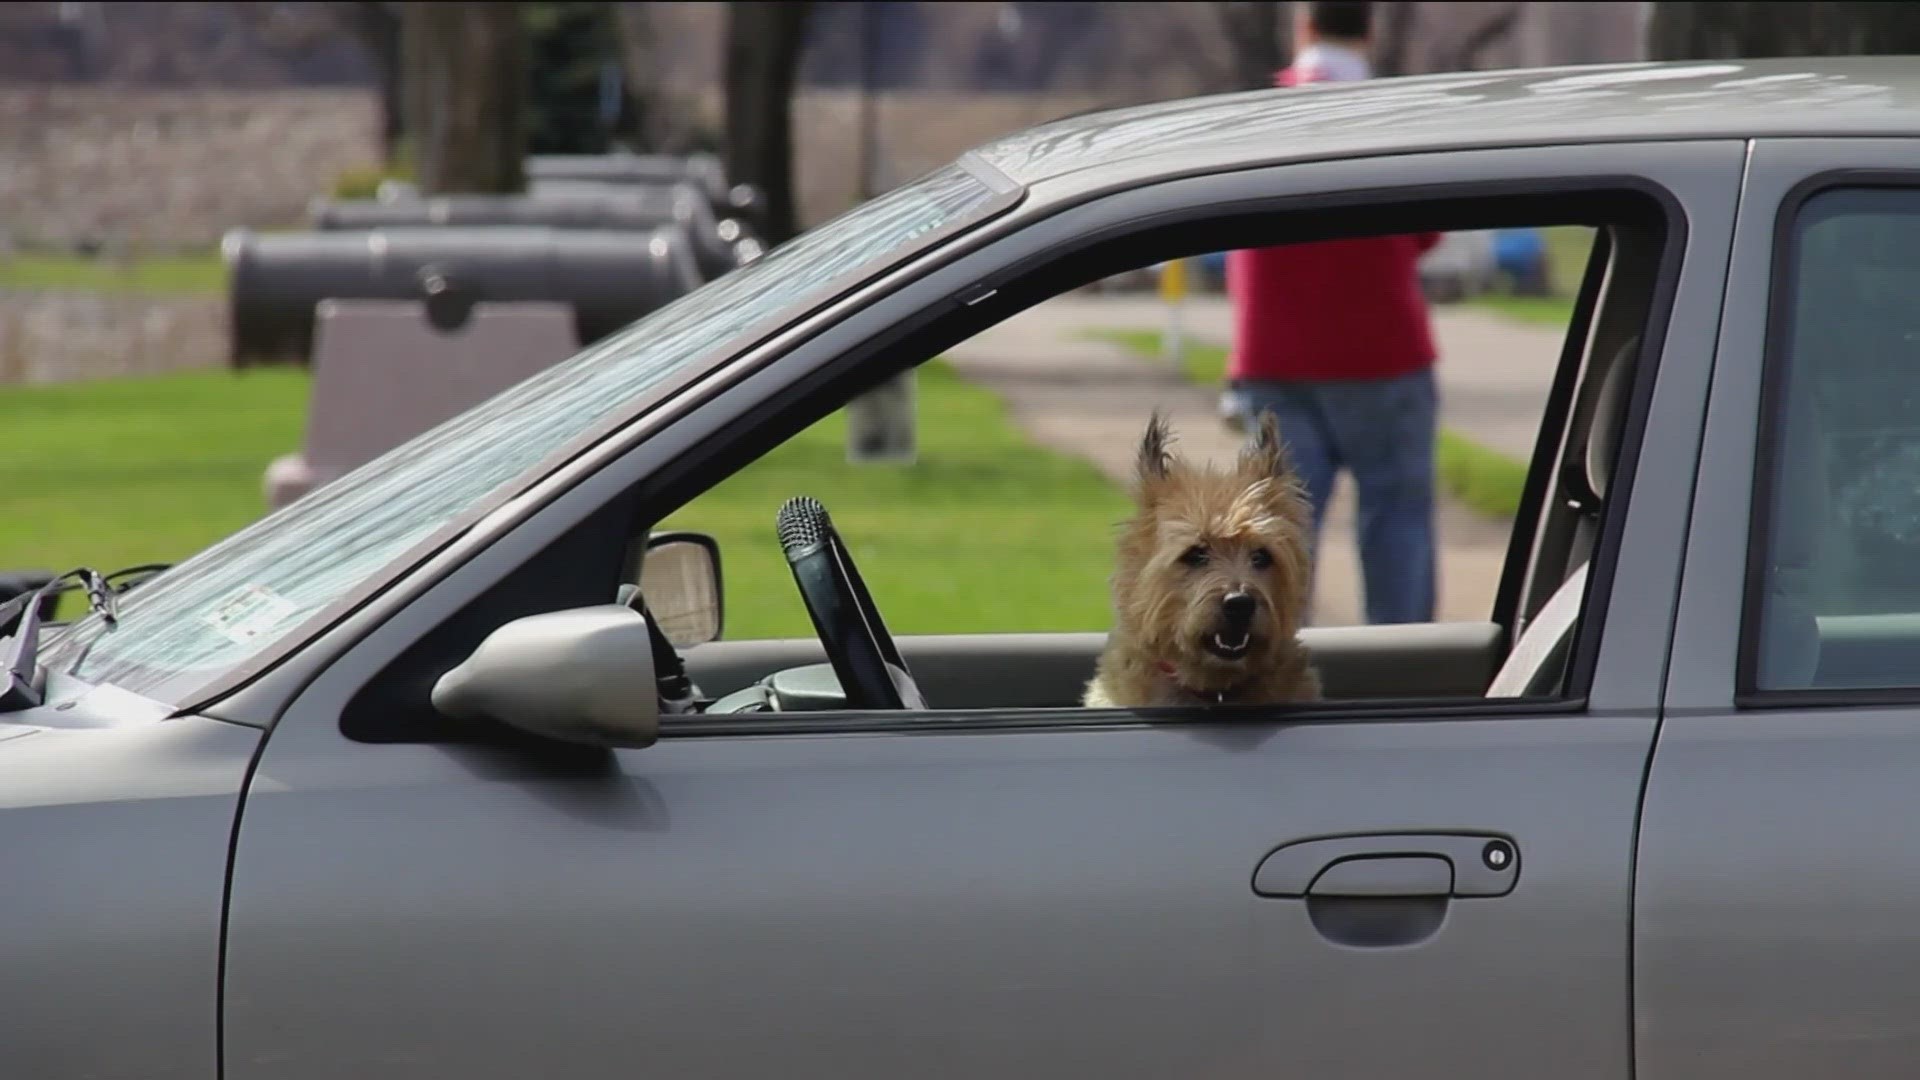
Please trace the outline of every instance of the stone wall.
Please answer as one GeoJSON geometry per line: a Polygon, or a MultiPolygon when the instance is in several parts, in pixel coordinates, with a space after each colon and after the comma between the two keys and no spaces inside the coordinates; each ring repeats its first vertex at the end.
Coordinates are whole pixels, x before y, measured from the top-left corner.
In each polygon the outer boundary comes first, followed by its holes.
{"type": "MultiPolygon", "coordinates": [[[[310,200],[327,192],[343,170],[372,166],[378,159],[378,111],[374,91],[350,89],[160,90],[65,86],[0,86],[0,259],[9,247],[63,251],[90,248],[129,255],[208,250],[230,227],[302,227],[310,200]]],[[[0,293],[0,383],[139,373],[224,363],[227,353],[225,296],[163,297],[0,293]]],[[[1128,102],[1123,92],[981,93],[929,90],[884,92],[877,105],[880,188],[906,181],[978,144],[1049,119],[1128,102]]],[[[802,90],[795,103],[796,193],[801,221],[816,223],[847,209],[859,196],[860,96],[856,91],[819,88],[802,90]]],[[[1546,4],[1497,59],[1510,64],[1624,58],[1634,41],[1621,4],[1546,4]],[[1593,55],[1565,56],[1568,39],[1578,39],[1593,55]]],[[[712,87],[683,98],[707,125],[718,127],[721,95],[712,87]]]]}
{"type": "Polygon", "coordinates": [[[310,199],[327,191],[340,172],[378,161],[378,113],[371,91],[323,89],[242,91],[134,90],[79,86],[0,87],[0,245],[66,251],[88,246],[137,254],[208,249],[231,226],[273,227],[301,223],[310,199]]]}
{"type": "MultiPolygon", "coordinates": [[[[326,193],[339,173],[378,161],[377,108],[373,92],[349,89],[156,91],[56,86],[0,88],[0,247],[64,251],[94,246],[137,254],[206,250],[230,227],[302,227],[310,200],[326,193]]],[[[1087,91],[1041,95],[902,92],[881,96],[878,113],[881,185],[907,180],[990,138],[1053,118],[1116,101],[1087,91]]],[[[804,91],[795,103],[797,192],[803,221],[817,221],[843,210],[857,195],[859,97],[854,91],[804,91]]],[[[695,108],[718,118],[720,95],[711,92],[697,96],[695,108]]]]}
{"type": "Polygon", "coordinates": [[[0,385],[54,382],[148,374],[225,364],[228,346],[225,296],[165,297],[63,293],[0,293],[0,385]]]}
{"type": "MultiPolygon", "coordinates": [[[[1045,94],[990,94],[935,91],[902,91],[879,95],[876,105],[877,183],[882,190],[950,162],[969,148],[1046,121],[1124,102],[1114,95],[1091,92],[1057,92],[1045,94]]],[[[817,90],[798,94],[794,105],[796,198],[802,222],[818,223],[850,207],[859,197],[859,95],[853,91],[817,90]]]]}
{"type": "MultiPolygon", "coordinates": [[[[310,199],[325,192],[341,171],[376,161],[377,111],[373,93],[353,90],[195,91],[114,90],[82,87],[0,87],[0,248],[69,251],[91,246],[126,255],[207,250],[231,227],[302,227],[310,199]]],[[[225,295],[171,296],[0,291],[0,384],[106,377],[221,365],[228,354],[225,295]]],[[[1035,95],[900,94],[884,97],[879,108],[882,185],[904,181],[1000,134],[1105,102],[1089,94],[1035,95]]],[[[850,91],[805,92],[796,103],[796,179],[802,220],[816,222],[846,209],[858,196],[858,96],[850,91]]],[[[719,111],[719,96],[700,98],[697,108],[719,111]]]]}
{"type": "MultiPolygon", "coordinates": [[[[378,110],[371,88],[175,89],[79,84],[0,85],[0,244],[62,249],[97,244],[146,252],[209,247],[227,227],[298,225],[311,198],[326,191],[342,171],[377,161],[378,110]]],[[[1205,84],[1226,46],[1206,5],[1112,5],[1132,44],[1107,57],[1112,70],[1086,69],[1083,56],[1028,57],[1066,80],[1097,75],[1103,89],[991,94],[945,89],[886,93],[880,108],[881,185],[904,180],[998,134],[1062,115],[1205,84]],[[1199,50],[1172,58],[1167,49],[1199,50]]],[[[1522,5],[1513,28],[1477,58],[1484,67],[1637,60],[1644,3],[1542,2],[1522,5]]],[[[108,69],[122,79],[200,64],[211,84],[269,58],[257,36],[213,11],[222,5],[131,5],[152,11],[93,11],[118,26],[141,27],[194,56],[139,58],[155,41],[115,32],[112,51],[123,63],[108,69]],[[222,25],[212,38],[203,23],[222,25]]],[[[815,222],[844,208],[857,193],[859,94],[823,87],[802,89],[795,105],[801,219],[815,222]]],[[[717,131],[724,4],[650,4],[653,30],[674,43],[664,62],[681,99],[717,131]]],[[[1410,71],[1443,60],[1507,3],[1427,2],[1416,4],[1410,71]]],[[[981,49],[1020,50],[1002,39],[1000,4],[937,4],[953,59],[981,49]]],[[[7,5],[24,24],[48,24],[54,4],[7,5]]],[[[954,86],[955,72],[935,62],[919,72],[918,86],[954,86]]],[[[0,68],[0,78],[31,78],[40,67],[0,68]]],[[[38,41],[17,26],[19,42],[38,41]]]]}

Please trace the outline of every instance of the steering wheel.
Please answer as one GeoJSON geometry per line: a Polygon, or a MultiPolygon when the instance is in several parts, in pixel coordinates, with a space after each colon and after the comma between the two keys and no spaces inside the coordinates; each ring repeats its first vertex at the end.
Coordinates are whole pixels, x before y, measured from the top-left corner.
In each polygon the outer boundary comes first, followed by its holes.
{"type": "Polygon", "coordinates": [[[817,500],[803,496],[788,500],[778,512],[777,535],[806,607],[851,708],[887,710],[926,709],[925,701],[885,626],[850,555],[833,526],[826,510],[817,500]]]}

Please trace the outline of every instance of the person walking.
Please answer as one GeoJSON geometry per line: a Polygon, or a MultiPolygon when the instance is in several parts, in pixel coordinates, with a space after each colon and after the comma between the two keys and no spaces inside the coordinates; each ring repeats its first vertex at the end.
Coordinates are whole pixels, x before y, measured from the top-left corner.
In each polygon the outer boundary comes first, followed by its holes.
{"type": "MultiPolygon", "coordinates": [[[[1358,540],[1366,621],[1373,624],[1433,621],[1436,604],[1434,462],[1438,401],[1433,366],[1436,355],[1418,269],[1420,257],[1439,241],[1435,233],[1294,244],[1228,253],[1228,292],[1234,311],[1234,337],[1222,410],[1238,425],[1262,411],[1272,412],[1312,505],[1315,548],[1336,476],[1343,469],[1352,476],[1358,491],[1358,540]]],[[[1295,62],[1275,77],[1279,86],[1370,78],[1371,11],[1365,2],[1295,3],[1295,62]]]]}

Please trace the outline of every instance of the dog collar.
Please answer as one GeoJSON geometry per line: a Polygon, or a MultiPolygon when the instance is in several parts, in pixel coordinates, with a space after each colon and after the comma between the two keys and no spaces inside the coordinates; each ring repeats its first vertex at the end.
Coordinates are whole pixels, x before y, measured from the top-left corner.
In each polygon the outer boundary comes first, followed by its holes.
{"type": "Polygon", "coordinates": [[[1190,696],[1216,704],[1225,704],[1231,694],[1239,688],[1240,684],[1235,684],[1218,691],[1199,691],[1179,680],[1176,666],[1170,662],[1162,660],[1157,663],[1158,670],[1175,688],[1190,696]]]}

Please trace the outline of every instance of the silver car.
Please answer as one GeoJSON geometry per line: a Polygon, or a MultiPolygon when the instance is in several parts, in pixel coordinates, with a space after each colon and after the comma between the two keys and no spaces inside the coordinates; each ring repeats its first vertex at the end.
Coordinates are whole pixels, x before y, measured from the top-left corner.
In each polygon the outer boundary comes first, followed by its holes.
{"type": "Polygon", "coordinates": [[[6,1076],[223,1080],[587,1077],[1451,1077],[1586,1080],[1909,1076],[1920,1059],[1920,77],[1920,72],[1887,60],[1624,66],[1418,78],[1173,102],[1071,119],[1003,139],[848,213],[123,594],[95,580],[90,614],[62,627],[27,618],[0,651],[0,912],[0,1058],[6,1076]],[[665,515],[870,385],[1066,288],[1168,258],[1292,239],[1566,223],[1597,229],[1495,603],[1483,622],[1309,630],[1330,699],[1312,707],[1100,712],[1077,708],[1099,634],[891,637],[824,507],[770,504],[818,639],[724,641],[719,554],[704,536],[652,532],[665,515]]]}

